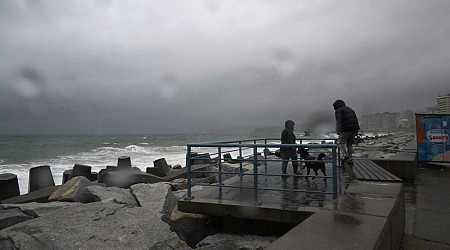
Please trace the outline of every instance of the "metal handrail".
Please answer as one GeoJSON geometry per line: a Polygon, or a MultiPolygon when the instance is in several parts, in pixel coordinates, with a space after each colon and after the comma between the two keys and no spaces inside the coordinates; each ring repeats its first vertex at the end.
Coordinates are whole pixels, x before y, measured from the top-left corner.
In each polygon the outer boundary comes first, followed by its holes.
{"type": "MultiPolygon", "coordinates": [[[[258,176],[264,175],[267,176],[283,176],[280,174],[267,174],[267,162],[274,161],[282,162],[282,159],[268,159],[266,154],[264,154],[264,159],[258,159],[258,155],[264,152],[270,148],[295,148],[306,147],[310,149],[332,149],[332,155],[331,160],[324,161],[332,164],[332,177],[327,176],[323,178],[333,178],[332,192],[319,192],[321,193],[332,194],[333,199],[338,198],[338,174],[339,154],[339,150],[336,144],[325,143],[323,144],[279,144],[279,138],[260,138],[258,139],[253,139],[217,142],[197,143],[191,143],[187,144],[186,166],[187,170],[187,193],[186,200],[195,199],[192,195],[192,187],[196,185],[201,186],[213,186],[199,182],[193,183],[192,176],[193,173],[207,173],[214,174],[203,179],[209,179],[213,177],[218,179],[218,185],[213,185],[219,188],[219,192],[221,193],[222,188],[241,188],[254,190],[254,203],[259,204],[258,195],[260,190],[283,191],[289,191],[285,189],[273,188],[262,188],[258,187],[258,176]],[[253,175],[253,187],[239,185],[224,185],[222,178],[222,174],[238,174],[241,178],[245,175],[253,175]],[[239,152],[238,158],[233,160],[239,160],[239,172],[232,172],[222,171],[222,161],[227,161],[222,156],[222,152],[239,152]],[[203,160],[217,160],[218,171],[192,171],[192,159],[203,160]],[[216,148],[218,157],[213,159],[195,156],[192,156],[192,148],[216,148]],[[243,173],[243,162],[246,161],[253,163],[253,173],[243,173]],[[249,159],[244,159],[242,149],[251,151],[249,159]],[[258,173],[258,167],[262,161],[265,168],[265,173],[258,173]],[[223,148],[235,148],[237,149],[222,151],[223,148]],[[263,152],[258,152],[258,149],[264,149],[263,152]],[[277,143],[267,143],[273,141],[277,143]]],[[[331,141],[335,142],[336,139],[322,138],[299,138],[298,141],[331,141]]],[[[296,192],[306,192],[315,193],[318,191],[298,190],[288,190],[296,192]]],[[[315,160],[308,160],[300,159],[296,162],[309,162],[315,160]]],[[[297,176],[310,177],[307,175],[291,175],[297,176]]]]}

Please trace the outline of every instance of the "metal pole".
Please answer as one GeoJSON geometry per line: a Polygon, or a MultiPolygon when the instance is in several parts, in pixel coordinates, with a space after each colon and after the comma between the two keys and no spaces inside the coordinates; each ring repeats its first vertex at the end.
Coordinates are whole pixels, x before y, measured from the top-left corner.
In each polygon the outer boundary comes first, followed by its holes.
{"type": "Polygon", "coordinates": [[[191,147],[187,145],[186,165],[187,169],[187,198],[186,196],[185,200],[191,200],[195,197],[192,196],[191,183],[191,147]]]}
{"type": "MultiPolygon", "coordinates": [[[[341,183],[342,179],[342,169],[340,155],[341,155],[340,150],[340,149],[337,145],[337,161],[338,171],[339,183],[341,183]]],[[[341,193],[341,185],[339,185],[339,193],[341,193]]]]}
{"type": "Polygon", "coordinates": [[[218,175],[219,191],[219,199],[222,199],[222,185],[223,187],[222,178],[222,168],[221,159],[222,161],[221,152],[221,148],[219,145],[218,150],[218,157],[219,155],[218,162],[218,175]]]}
{"type": "MultiPolygon", "coordinates": [[[[242,179],[243,173],[243,168],[242,153],[242,148],[243,147],[239,146],[239,155],[240,171],[240,175],[242,179]]],[[[241,145],[241,141],[239,141],[239,145],[241,145]]]]}
{"type": "MultiPolygon", "coordinates": [[[[268,150],[267,146],[265,146],[264,153],[264,162],[265,170],[265,174],[267,174],[267,155],[269,154],[265,153],[269,151],[268,150]]],[[[265,139],[264,142],[265,145],[267,145],[267,139],[265,139]]]]}
{"type": "Polygon", "coordinates": [[[260,202],[258,200],[258,174],[257,157],[257,148],[255,145],[253,148],[253,157],[254,175],[254,200],[255,204],[260,204],[260,202]]]}
{"type": "Polygon", "coordinates": [[[333,147],[332,152],[332,163],[333,181],[333,200],[338,198],[337,188],[338,184],[337,175],[337,168],[336,159],[337,161],[336,152],[336,147],[333,147]]]}

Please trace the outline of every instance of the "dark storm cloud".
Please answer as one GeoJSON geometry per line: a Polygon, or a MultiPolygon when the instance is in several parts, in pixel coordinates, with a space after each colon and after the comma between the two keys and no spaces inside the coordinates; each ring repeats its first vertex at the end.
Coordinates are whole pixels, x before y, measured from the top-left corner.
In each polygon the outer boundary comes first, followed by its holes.
{"type": "Polygon", "coordinates": [[[413,2],[409,1],[316,1],[309,3],[294,1],[127,1],[0,1],[0,91],[0,113],[4,119],[0,121],[1,133],[156,133],[211,132],[225,130],[249,130],[259,127],[283,125],[285,119],[295,120],[297,124],[309,124],[316,128],[332,127],[333,119],[332,101],[342,98],[361,115],[387,111],[394,112],[410,109],[421,111],[424,107],[435,105],[435,97],[449,92],[450,72],[450,3],[446,1],[413,2]]]}

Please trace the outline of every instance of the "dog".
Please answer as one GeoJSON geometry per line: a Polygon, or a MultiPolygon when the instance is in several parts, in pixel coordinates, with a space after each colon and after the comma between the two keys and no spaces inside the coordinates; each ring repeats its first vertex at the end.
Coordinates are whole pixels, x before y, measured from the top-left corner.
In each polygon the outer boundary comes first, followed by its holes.
{"type": "MultiPolygon", "coordinates": [[[[300,154],[301,159],[307,160],[307,161],[302,169],[307,168],[307,175],[309,175],[312,168],[315,173],[317,177],[318,175],[318,170],[322,170],[321,171],[325,177],[326,175],[324,158],[327,156],[323,153],[320,153],[317,157],[317,158],[309,154],[308,149],[306,148],[299,148],[297,152],[300,154]]],[[[308,177],[305,177],[306,180],[308,180],[308,177]]],[[[326,178],[324,178],[325,183],[326,182],[326,178]]],[[[315,179],[315,177],[312,178],[315,179]]]]}

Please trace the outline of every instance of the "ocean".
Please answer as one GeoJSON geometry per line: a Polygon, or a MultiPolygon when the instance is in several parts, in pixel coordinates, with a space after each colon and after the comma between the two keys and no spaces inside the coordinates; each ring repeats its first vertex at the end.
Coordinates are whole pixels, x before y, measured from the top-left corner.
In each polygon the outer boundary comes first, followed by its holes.
{"type": "Polygon", "coordinates": [[[153,161],[164,157],[169,165],[179,164],[185,168],[187,147],[188,143],[223,141],[250,139],[254,135],[248,134],[224,134],[202,135],[143,135],[0,135],[0,174],[5,173],[16,174],[18,178],[20,193],[24,194],[28,193],[28,177],[30,168],[49,164],[56,186],[62,183],[63,171],[71,169],[76,164],[82,164],[91,166],[93,172],[97,172],[109,165],[117,165],[118,158],[122,156],[130,156],[133,167],[137,167],[145,172],[147,167],[153,167],[153,161]]]}

